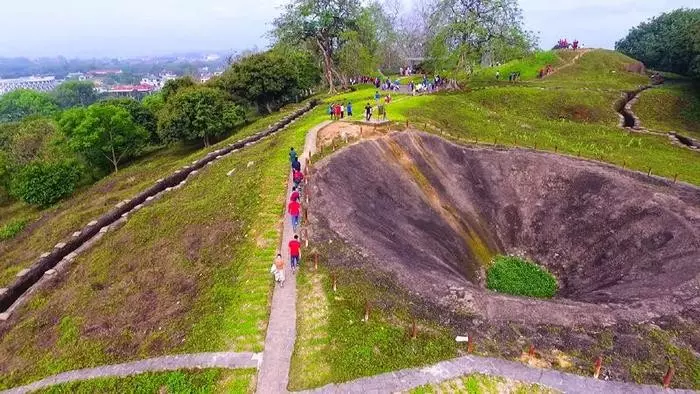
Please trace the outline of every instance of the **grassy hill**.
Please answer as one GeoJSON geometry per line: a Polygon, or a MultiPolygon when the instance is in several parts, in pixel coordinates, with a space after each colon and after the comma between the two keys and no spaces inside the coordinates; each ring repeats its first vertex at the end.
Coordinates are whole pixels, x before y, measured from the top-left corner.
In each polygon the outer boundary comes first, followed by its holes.
{"type": "MultiPolygon", "coordinates": [[[[51,287],[36,293],[20,312],[20,322],[0,337],[0,388],[12,387],[60,371],[175,353],[224,350],[261,351],[269,312],[270,281],[267,269],[278,246],[289,146],[301,146],[307,129],[328,118],[323,105],[281,133],[207,167],[184,187],[132,215],[122,229],[109,234],[74,262],[71,269],[51,287]]],[[[700,162],[696,153],[671,144],[666,137],[629,133],[619,128],[613,105],[622,91],[647,83],[647,78],[620,70],[634,60],[612,51],[593,50],[573,62],[573,51],[545,52],[500,66],[502,77],[512,70],[521,70],[523,83],[496,82],[493,68],[476,74],[472,84],[484,89],[422,96],[397,95],[388,107],[390,120],[427,130],[459,142],[529,147],[599,160],[658,175],[700,185],[700,162]],[[536,71],[550,63],[557,67],[570,65],[544,80],[535,79],[536,71]]],[[[419,319],[419,339],[406,341],[411,320],[405,294],[368,282],[361,272],[345,272],[339,292],[331,291],[329,271],[299,273],[299,331],[291,382],[297,389],[445,359],[464,351],[454,344],[454,332],[437,322],[419,319]],[[358,324],[366,297],[389,300],[390,307],[372,324],[358,324]]],[[[175,146],[141,160],[91,186],[57,206],[41,212],[20,203],[0,208],[0,226],[27,219],[27,227],[14,237],[0,242],[0,287],[10,282],[17,271],[29,265],[37,256],[120,201],[151,185],[155,180],[204,155],[204,151],[175,146]]],[[[358,115],[366,102],[373,102],[374,88],[364,86],[355,91],[326,98],[326,103],[352,100],[358,115]]],[[[642,121],[674,124],[684,105],[653,115],[642,98],[639,111],[642,121]]],[[[630,376],[641,382],[656,383],[655,360],[639,360],[630,376]]],[[[501,355],[501,346],[494,341],[478,344],[480,353],[513,358],[520,354],[519,343],[501,355]]],[[[688,356],[673,334],[663,333],[653,346],[688,356]]],[[[259,120],[232,138],[238,139],[257,131],[284,115],[280,114],[259,120]]],[[[688,368],[679,369],[676,380],[685,386],[700,388],[692,376],[692,358],[688,368]]],[[[598,332],[593,350],[607,349],[608,332],[598,332]]],[[[205,376],[203,387],[210,387],[221,378],[218,373],[205,376]]],[[[675,88],[659,89],[660,94],[677,94],[675,88]]],[[[111,387],[113,381],[86,387],[111,387]]],[[[147,379],[158,382],[165,378],[153,376],[147,379]]]]}
{"type": "Polygon", "coordinates": [[[697,139],[700,138],[700,85],[691,81],[683,80],[668,82],[664,85],[643,92],[633,108],[634,112],[641,120],[643,127],[657,131],[665,132],[674,131],[697,139]]]}

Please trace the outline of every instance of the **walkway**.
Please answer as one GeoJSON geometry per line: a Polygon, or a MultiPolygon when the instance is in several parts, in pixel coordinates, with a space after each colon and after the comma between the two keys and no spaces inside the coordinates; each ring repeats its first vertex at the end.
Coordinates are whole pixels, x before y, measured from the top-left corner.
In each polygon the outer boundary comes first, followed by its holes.
{"type": "Polygon", "coordinates": [[[257,368],[261,357],[261,353],[247,353],[219,352],[217,353],[202,353],[167,356],[142,360],[126,363],[77,370],[63,373],[42,379],[25,386],[18,387],[1,392],[5,394],[15,394],[26,393],[57,384],[106,377],[123,377],[148,372],[173,371],[184,369],[223,368],[257,368]]]}
{"type": "MultiPolygon", "coordinates": [[[[292,354],[296,337],[296,276],[291,274],[291,270],[287,264],[285,287],[276,286],[273,295],[270,318],[264,347],[265,351],[258,377],[257,388],[258,393],[271,393],[275,394],[287,392],[287,388],[292,354]]],[[[304,167],[307,160],[316,150],[316,141],[318,131],[332,122],[326,121],[316,126],[307,133],[303,153],[299,159],[304,167]]],[[[289,264],[289,252],[287,245],[294,235],[290,220],[285,213],[284,217],[282,239],[280,252],[284,260],[289,264]]],[[[291,176],[288,186],[287,196],[291,195],[291,176]]],[[[302,267],[304,254],[302,250],[302,267]]]]}
{"type": "Polygon", "coordinates": [[[433,384],[460,377],[467,374],[478,373],[504,377],[510,379],[527,383],[535,383],[567,393],[587,394],[594,393],[684,393],[697,393],[691,390],[678,390],[664,389],[659,386],[639,385],[621,382],[600,380],[552,370],[533,368],[520,363],[501,359],[473,356],[468,356],[442,362],[426,367],[397,371],[340,384],[332,384],[316,389],[303,392],[324,394],[329,393],[390,393],[405,390],[428,384],[433,384]]]}

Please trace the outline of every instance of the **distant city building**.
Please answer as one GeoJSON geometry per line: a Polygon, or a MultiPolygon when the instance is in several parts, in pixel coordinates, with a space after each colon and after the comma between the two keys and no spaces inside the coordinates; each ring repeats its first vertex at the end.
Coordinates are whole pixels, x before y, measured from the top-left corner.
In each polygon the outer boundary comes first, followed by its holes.
{"type": "Polygon", "coordinates": [[[151,94],[155,89],[153,86],[142,84],[138,85],[116,85],[105,91],[109,96],[118,97],[131,97],[136,99],[140,99],[147,95],[151,94]]]}
{"type": "Polygon", "coordinates": [[[76,73],[70,73],[66,76],[66,80],[75,80],[84,81],[88,78],[87,77],[84,73],[78,72],[74,72],[76,73]]]}
{"type": "Polygon", "coordinates": [[[110,75],[118,75],[123,73],[122,70],[118,69],[104,69],[102,70],[92,70],[87,72],[87,74],[93,77],[102,77],[110,75]]]}
{"type": "Polygon", "coordinates": [[[216,54],[211,54],[206,56],[205,57],[205,61],[210,62],[219,61],[217,60],[221,59],[221,56],[216,54]]]}
{"type": "Polygon", "coordinates": [[[54,90],[60,82],[54,76],[43,77],[29,76],[31,77],[26,77],[11,79],[0,79],[0,95],[21,89],[26,89],[43,92],[48,92],[54,90]]]}

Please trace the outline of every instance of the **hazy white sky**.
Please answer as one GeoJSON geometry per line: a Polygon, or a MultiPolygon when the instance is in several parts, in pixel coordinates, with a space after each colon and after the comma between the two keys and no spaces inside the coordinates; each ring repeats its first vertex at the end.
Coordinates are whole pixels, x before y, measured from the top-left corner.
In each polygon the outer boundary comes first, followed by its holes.
{"type": "MultiPolygon", "coordinates": [[[[263,47],[267,45],[266,33],[285,0],[121,0],[117,1],[91,0],[0,0],[0,56],[25,56],[29,57],[63,55],[69,57],[140,56],[197,50],[211,50],[234,51],[256,46],[263,47]]],[[[520,0],[528,29],[540,32],[542,47],[552,47],[560,37],[577,38],[588,47],[602,47],[611,48],[616,40],[624,36],[629,28],[659,13],[681,7],[697,6],[697,0],[520,0]]],[[[402,0],[408,8],[412,0],[402,0]]]]}

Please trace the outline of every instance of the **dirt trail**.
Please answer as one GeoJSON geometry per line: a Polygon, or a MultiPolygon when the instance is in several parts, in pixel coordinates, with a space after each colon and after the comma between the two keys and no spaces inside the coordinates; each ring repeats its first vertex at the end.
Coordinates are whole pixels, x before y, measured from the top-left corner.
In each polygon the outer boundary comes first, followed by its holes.
{"type": "Polygon", "coordinates": [[[558,73],[559,72],[574,65],[582,56],[591,51],[591,49],[578,49],[579,53],[573,58],[568,62],[561,66],[556,68],[550,73],[543,77],[543,78],[547,78],[558,73]]]}

